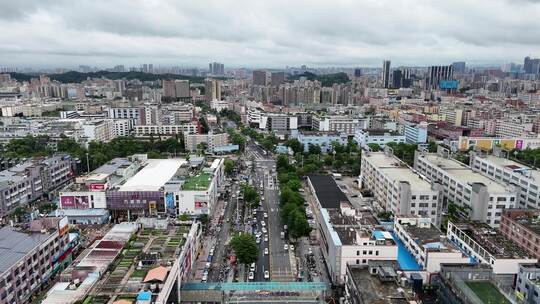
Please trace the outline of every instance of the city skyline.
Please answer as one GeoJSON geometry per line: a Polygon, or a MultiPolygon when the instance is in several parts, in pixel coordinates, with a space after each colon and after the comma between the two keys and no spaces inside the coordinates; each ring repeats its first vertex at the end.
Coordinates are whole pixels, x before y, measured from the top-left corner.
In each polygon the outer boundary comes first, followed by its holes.
{"type": "Polygon", "coordinates": [[[0,46],[0,66],[44,67],[74,67],[82,64],[103,67],[119,64],[137,66],[147,61],[157,66],[183,66],[208,67],[208,62],[223,62],[228,67],[279,68],[304,65],[316,67],[379,67],[383,58],[391,59],[393,66],[424,66],[448,64],[455,61],[467,61],[468,65],[495,65],[513,62],[521,64],[524,56],[539,57],[540,43],[535,39],[540,33],[540,21],[534,17],[540,6],[540,2],[521,0],[519,7],[509,0],[468,2],[459,0],[451,6],[423,1],[406,0],[395,2],[351,1],[295,3],[275,2],[268,3],[199,1],[195,3],[177,3],[166,1],[143,2],[131,1],[78,1],[76,6],[67,1],[27,1],[4,2],[0,14],[0,33],[7,42],[0,46]],[[460,14],[456,13],[454,8],[460,8],[460,14]]]}

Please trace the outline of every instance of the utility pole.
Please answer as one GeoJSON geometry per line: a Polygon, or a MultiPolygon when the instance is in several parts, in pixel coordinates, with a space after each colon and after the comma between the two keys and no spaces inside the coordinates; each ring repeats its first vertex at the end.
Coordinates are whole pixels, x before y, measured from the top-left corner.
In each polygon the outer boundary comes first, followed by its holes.
{"type": "Polygon", "coordinates": [[[89,157],[89,153],[87,151],[86,153],[87,169],[87,173],[91,172],[90,171],[89,157]]]}

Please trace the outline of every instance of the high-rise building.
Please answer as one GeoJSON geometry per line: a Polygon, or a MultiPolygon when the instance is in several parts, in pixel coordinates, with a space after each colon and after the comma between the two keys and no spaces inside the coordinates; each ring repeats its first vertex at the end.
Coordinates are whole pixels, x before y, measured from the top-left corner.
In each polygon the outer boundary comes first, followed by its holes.
{"type": "Polygon", "coordinates": [[[255,70],[257,71],[253,71],[253,85],[259,85],[266,86],[267,84],[267,75],[266,71],[262,70],[255,70]]]}
{"type": "Polygon", "coordinates": [[[392,74],[392,88],[401,88],[402,86],[402,82],[403,78],[402,71],[398,69],[399,70],[394,70],[392,74]]]}
{"type": "Polygon", "coordinates": [[[450,66],[429,66],[428,71],[426,79],[426,89],[436,89],[440,86],[439,85],[442,80],[452,80],[453,76],[453,69],[452,65],[448,65],[450,66]]]}
{"type": "Polygon", "coordinates": [[[537,59],[530,58],[528,55],[526,58],[525,56],[523,68],[525,73],[528,74],[540,74],[540,59],[536,58],[537,59]]]}
{"type": "Polygon", "coordinates": [[[214,62],[209,64],[209,71],[211,75],[224,75],[224,64],[216,62],[214,62]]]}
{"type": "Polygon", "coordinates": [[[283,72],[275,72],[271,73],[271,85],[276,86],[277,86],[285,82],[285,73],[283,72]]]}
{"type": "Polygon", "coordinates": [[[354,71],[354,75],[355,77],[359,77],[362,75],[362,71],[361,68],[355,68],[354,71]]]}
{"type": "Polygon", "coordinates": [[[217,100],[221,100],[221,82],[218,80],[207,78],[205,81],[205,100],[208,101],[217,100]]]}
{"type": "Polygon", "coordinates": [[[455,73],[462,74],[466,72],[466,63],[464,62],[456,62],[452,63],[453,70],[455,73]]]}
{"type": "Polygon", "coordinates": [[[189,80],[163,80],[163,97],[177,99],[186,100],[190,99],[190,85],[189,80]]]}
{"type": "Polygon", "coordinates": [[[383,88],[388,88],[390,84],[390,71],[391,61],[389,60],[384,60],[383,62],[382,75],[383,88]]]}

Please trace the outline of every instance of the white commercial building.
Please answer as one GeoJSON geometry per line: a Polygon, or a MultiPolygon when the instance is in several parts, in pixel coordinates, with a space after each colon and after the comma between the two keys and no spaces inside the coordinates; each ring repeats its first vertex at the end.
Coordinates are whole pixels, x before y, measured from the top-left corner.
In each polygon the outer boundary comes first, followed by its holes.
{"type": "Polygon", "coordinates": [[[219,189],[222,185],[225,179],[224,172],[224,158],[214,159],[210,166],[203,169],[195,175],[186,177],[180,176],[175,177],[169,180],[163,187],[165,194],[165,202],[167,206],[175,206],[179,214],[187,214],[194,215],[211,214],[218,199],[219,195],[219,189]]]}
{"type": "Polygon", "coordinates": [[[360,178],[361,188],[370,190],[377,201],[382,207],[396,215],[417,215],[430,218],[435,225],[439,226],[441,220],[442,202],[442,194],[439,189],[442,187],[437,183],[432,184],[421,176],[412,171],[408,166],[388,152],[366,152],[362,154],[362,160],[360,178]]]}
{"type": "Polygon", "coordinates": [[[412,254],[418,265],[424,270],[431,274],[440,271],[440,265],[444,263],[447,264],[468,264],[470,260],[463,252],[453,244],[448,242],[444,234],[438,229],[432,225],[430,218],[398,216],[394,221],[394,231],[396,235],[404,244],[408,252],[412,254]]]}
{"type": "Polygon", "coordinates": [[[491,155],[477,154],[473,154],[470,159],[472,169],[481,174],[505,184],[510,184],[515,186],[518,191],[517,201],[520,208],[535,209],[540,209],[540,172],[537,170],[516,162],[512,160],[491,155]]]}
{"type": "Polygon", "coordinates": [[[494,274],[517,274],[519,270],[519,264],[524,263],[537,263],[537,258],[528,257],[527,252],[519,247],[517,244],[505,237],[497,231],[485,225],[477,223],[458,223],[448,222],[447,239],[453,242],[458,246],[474,260],[480,263],[491,265],[494,274]]]}
{"type": "Polygon", "coordinates": [[[423,144],[427,142],[427,128],[421,125],[407,124],[404,128],[404,133],[406,142],[410,144],[423,144]]]}
{"type": "Polygon", "coordinates": [[[500,137],[536,137],[536,135],[532,133],[533,123],[522,123],[514,121],[504,120],[496,120],[495,136],[500,137]]]}
{"type": "Polygon", "coordinates": [[[516,191],[515,187],[502,184],[486,177],[476,172],[469,167],[451,158],[441,148],[438,153],[428,153],[415,151],[415,156],[414,167],[418,172],[434,182],[439,182],[442,186],[443,192],[446,203],[452,202],[459,206],[464,216],[468,216],[472,220],[484,222],[493,227],[498,227],[500,222],[501,216],[504,209],[514,208],[516,204],[516,191]]]}

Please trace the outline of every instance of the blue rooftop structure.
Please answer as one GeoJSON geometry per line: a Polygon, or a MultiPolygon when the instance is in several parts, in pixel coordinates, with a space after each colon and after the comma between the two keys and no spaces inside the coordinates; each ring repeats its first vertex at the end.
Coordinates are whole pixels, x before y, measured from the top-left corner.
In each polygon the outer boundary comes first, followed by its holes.
{"type": "Polygon", "coordinates": [[[152,295],[150,291],[140,291],[137,297],[137,301],[150,301],[151,299],[151,295],[152,295]]]}
{"type": "Polygon", "coordinates": [[[394,240],[398,246],[398,262],[400,266],[401,269],[405,271],[411,271],[422,270],[422,268],[416,261],[414,257],[411,253],[409,253],[402,241],[394,234],[392,234],[394,240]]]}

